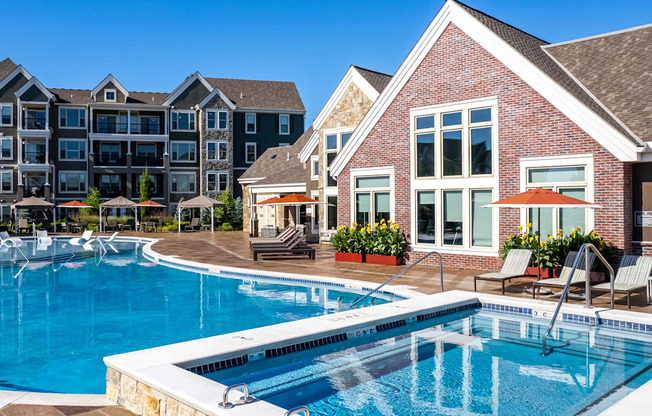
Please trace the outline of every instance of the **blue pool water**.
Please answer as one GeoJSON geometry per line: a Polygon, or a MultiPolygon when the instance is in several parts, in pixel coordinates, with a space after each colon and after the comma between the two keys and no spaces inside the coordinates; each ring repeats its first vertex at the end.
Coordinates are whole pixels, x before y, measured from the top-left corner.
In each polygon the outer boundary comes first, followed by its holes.
{"type": "Polygon", "coordinates": [[[14,250],[0,254],[0,348],[0,390],[18,390],[75,393],[104,393],[106,368],[102,360],[105,356],[320,315],[337,311],[339,297],[343,304],[350,304],[358,295],[321,287],[292,286],[188,272],[156,264],[143,257],[135,243],[116,243],[117,255],[110,247],[107,255],[100,259],[98,252],[85,252],[86,257],[65,261],[69,253],[61,247],[56,247],[56,262],[51,264],[52,246],[42,251],[30,242],[23,248],[27,256],[41,258],[31,261],[18,277],[13,278],[22,265],[11,261],[12,257],[21,258],[14,250]]]}
{"type": "Polygon", "coordinates": [[[247,382],[254,396],[284,408],[306,405],[314,415],[392,415],[397,416],[420,415],[596,415],[632,390],[652,378],[652,340],[650,336],[585,326],[563,324],[557,328],[557,338],[548,343],[556,347],[551,355],[541,356],[541,338],[548,322],[493,312],[473,310],[406,326],[314,349],[249,363],[241,367],[218,371],[204,376],[228,385],[238,382],[247,382]]]}

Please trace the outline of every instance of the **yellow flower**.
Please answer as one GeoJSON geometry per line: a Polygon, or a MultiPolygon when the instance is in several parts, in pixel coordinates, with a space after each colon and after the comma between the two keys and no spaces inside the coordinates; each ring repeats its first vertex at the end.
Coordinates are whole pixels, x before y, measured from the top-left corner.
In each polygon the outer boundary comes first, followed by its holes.
{"type": "Polygon", "coordinates": [[[549,240],[553,238],[553,236],[549,234],[548,233],[548,238],[549,240]]]}
{"type": "Polygon", "coordinates": [[[522,231],[523,227],[522,225],[519,225],[518,229],[519,227],[519,231],[522,231]]]}
{"type": "Polygon", "coordinates": [[[380,224],[376,222],[374,225],[374,227],[378,227],[379,225],[380,224]]]}
{"type": "Polygon", "coordinates": [[[532,223],[527,223],[526,226],[528,229],[531,228],[532,228],[532,223]]]}
{"type": "Polygon", "coordinates": [[[386,222],[386,221],[383,217],[381,220],[381,224],[385,224],[386,222]]]}
{"type": "Polygon", "coordinates": [[[359,225],[357,223],[353,222],[352,225],[352,227],[356,227],[359,225]]]}
{"type": "Polygon", "coordinates": [[[511,239],[512,237],[511,233],[509,234],[508,235],[508,239],[511,239]]]}
{"type": "Polygon", "coordinates": [[[539,236],[537,235],[536,234],[534,238],[537,240],[539,239],[539,236]]]}
{"type": "Polygon", "coordinates": [[[543,241],[541,241],[540,244],[541,246],[545,246],[547,243],[543,241]]]}
{"type": "Polygon", "coordinates": [[[356,229],[357,228],[351,227],[350,230],[352,232],[354,232],[356,229]]]}
{"type": "Polygon", "coordinates": [[[533,242],[534,238],[532,237],[530,237],[529,240],[529,242],[533,242]]]}
{"type": "Polygon", "coordinates": [[[392,229],[397,230],[399,229],[399,225],[397,224],[393,224],[392,227],[392,229]]]}

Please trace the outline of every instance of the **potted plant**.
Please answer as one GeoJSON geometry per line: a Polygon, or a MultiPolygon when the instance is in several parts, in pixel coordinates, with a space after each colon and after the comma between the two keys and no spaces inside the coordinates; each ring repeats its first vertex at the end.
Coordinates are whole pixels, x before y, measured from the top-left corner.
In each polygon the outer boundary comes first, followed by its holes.
{"type": "Polygon", "coordinates": [[[382,219],[380,223],[376,223],[373,230],[368,226],[362,233],[363,240],[365,244],[366,258],[366,262],[371,264],[392,265],[396,266],[402,263],[406,242],[404,237],[399,228],[398,224],[382,219]]]}
{"type": "Polygon", "coordinates": [[[335,257],[336,261],[342,261],[360,263],[364,262],[364,255],[361,232],[362,228],[354,222],[351,228],[344,225],[341,226],[331,239],[331,242],[336,250],[335,257]]]}
{"type": "Polygon", "coordinates": [[[541,258],[541,269],[540,274],[541,278],[553,277],[553,273],[550,268],[552,267],[546,259],[548,252],[546,242],[539,242],[539,238],[532,230],[532,224],[528,222],[524,230],[523,226],[519,226],[519,233],[515,234],[509,234],[507,240],[501,250],[501,256],[503,260],[511,249],[527,249],[532,250],[533,254],[526,270],[527,275],[538,276],[539,263],[537,257],[537,245],[539,245],[539,251],[541,258]]]}

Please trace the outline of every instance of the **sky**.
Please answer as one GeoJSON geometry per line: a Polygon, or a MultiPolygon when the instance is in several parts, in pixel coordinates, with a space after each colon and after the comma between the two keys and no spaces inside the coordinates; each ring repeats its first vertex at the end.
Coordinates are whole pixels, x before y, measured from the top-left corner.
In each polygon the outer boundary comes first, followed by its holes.
{"type": "MultiPolygon", "coordinates": [[[[0,0],[4,41],[0,43],[0,60],[8,57],[22,65],[48,87],[92,89],[110,72],[130,91],[171,92],[189,75],[197,71],[208,77],[295,81],[307,110],[306,128],[310,125],[351,64],[390,74],[394,73],[443,4],[443,0],[305,1],[164,1],[28,1],[0,0]]],[[[575,39],[652,23],[652,0],[465,0],[466,4],[552,43],[575,39]]]]}

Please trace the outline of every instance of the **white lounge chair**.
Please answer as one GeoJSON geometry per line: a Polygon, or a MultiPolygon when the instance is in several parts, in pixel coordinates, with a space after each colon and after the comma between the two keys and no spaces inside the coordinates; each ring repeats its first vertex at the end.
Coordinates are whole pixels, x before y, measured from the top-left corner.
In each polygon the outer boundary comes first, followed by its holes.
{"type": "MultiPolygon", "coordinates": [[[[533,290],[532,296],[535,298],[536,292],[534,289],[537,287],[545,287],[563,289],[568,281],[574,263],[578,253],[577,251],[570,251],[567,256],[563,267],[558,278],[548,278],[539,280],[533,282],[533,290]]],[[[570,286],[575,286],[584,285],[587,277],[585,260],[583,256],[579,261],[575,272],[573,275],[570,286]]],[[[595,260],[596,256],[592,251],[589,255],[589,271],[590,271],[595,260]]]]}
{"type": "Polygon", "coordinates": [[[512,249],[508,253],[500,272],[493,272],[480,275],[474,276],[474,291],[477,291],[477,280],[483,280],[501,282],[502,284],[502,293],[505,294],[505,281],[509,281],[514,278],[529,276],[525,274],[533,251],[526,249],[512,249]]]}
{"type": "Polygon", "coordinates": [[[49,237],[47,231],[42,230],[39,231],[37,231],[37,250],[40,251],[47,250],[48,247],[52,245],[53,241],[51,237],[49,237]]]}
{"type": "Polygon", "coordinates": [[[0,244],[5,245],[10,245],[18,247],[21,247],[24,243],[24,242],[21,238],[15,237],[10,237],[9,233],[6,231],[2,231],[4,232],[0,232],[0,244]]]}
{"type": "MultiPolygon", "coordinates": [[[[627,294],[627,306],[631,309],[630,298],[632,292],[643,291],[647,288],[647,281],[652,271],[652,257],[646,256],[625,255],[622,259],[618,270],[614,280],[614,293],[627,294]]],[[[591,297],[591,292],[595,291],[602,292],[610,292],[610,281],[593,286],[589,288],[589,297],[591,297]]]]}
{"type": "Polygon", "coordinates": [[[91,230],[88,230],[84,231],[81,237],[74,238],[69,241],[71,245],[79,246],[83,246],[88,243],[93,239],[93,231],[91,230]]]}
{"type": "Polygon", "coordinates": [[[103,237],[100,237],[104,243],[110,243],[114,241],[115,239],[119,234],[118,230],[111,235],[112,236],[101,238],[103,237]]]}

